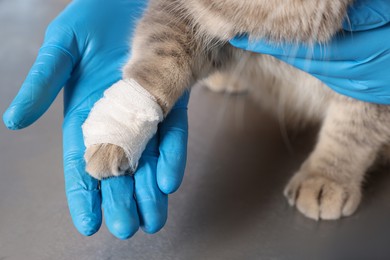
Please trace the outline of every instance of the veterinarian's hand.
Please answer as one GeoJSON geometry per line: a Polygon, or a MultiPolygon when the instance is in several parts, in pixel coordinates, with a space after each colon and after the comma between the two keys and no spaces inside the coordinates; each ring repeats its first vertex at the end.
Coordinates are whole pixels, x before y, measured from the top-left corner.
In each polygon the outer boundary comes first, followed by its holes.
{"type": "Polygon", "coordinates": [[[236,47],[259,53],[271,55],[315,76],[338,93],[364,101],[382,104],[390,104],[390,75],[389,71],[390,65],[390,0],[357,0],[349,10],[348,17],[344,24],[344,30],[335,36],[328,44],[311,46],[287,44],[273,44],[266,41],[251,41],[245,36],[234,38],[230,43],[236,47]]]}
{"type": "Polygon", "coordinates": [[[167,194],[175,191],[179,186],[183,176],[186,160],[187,128],[187,112],[188,94],[184,95],[166,119],[160,126],[157,134],[149,144],[140,161],[138,170],[134,177],[126,176],[104,180],[100,183],[85,172],[85,163],[83,157],[85,149],[81,127],[94,103],[101,97],[104,90],[121,78],[121,67],[128,56],[129,36],[148,1],[142,0],[75,0],[51,23],[47,30],[43,45],[39,52],[37,59],[18,94],[3,116],[4,122],[9,129],[20,129],[28,126],[38,119],[48,108],[64,85],[64,111],[63,134],[64,164],[66,192],[70,211],[73,221],[79,232],[85,235],[92,235],[101,227],[103,207],[107,228],[117,237],[123,239],[131,237],[141,226],[146,233],[154,233],[164,226],[167,216],[167,194]]]}

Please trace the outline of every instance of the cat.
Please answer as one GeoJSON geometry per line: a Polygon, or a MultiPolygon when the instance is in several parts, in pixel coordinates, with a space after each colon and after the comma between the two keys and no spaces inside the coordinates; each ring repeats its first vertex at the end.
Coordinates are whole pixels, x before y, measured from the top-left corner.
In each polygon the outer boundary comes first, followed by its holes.
{"type": "MultiPolygon", "coordinates": [[[[284,192],[289,204],[311,219],[333,220],[354,214],[362,198],[362,184],[367,169],[372,165],[380,151],[387,147],[390,136],[390,107],[358,101],[336,93],[314,77],[268,55],[255,54],[235,49],[227,41],[237,35],[246,34],[252,39],[262,38],[277,43],[285,42],[310,44],[315,43],[326,43],[340,30],[347,13],[347,8],[353,4],[353,0],[244,0],[151,0],[145,13],[138,25],[131,46],[133,55],[123,69],[123,79],[133,79],[155,98],[165,117],[184,91],[201,80],[212,88],[219,89],[232,84],[255,86],[260,93],[259,101],[264,107],[283,114],[286,121],[297,128],[305,122],[321,124],[318,140],[313,151],[288,183],[284,192]],[[262,84],[267,77],[272,84],[262,84]]],[[[87,172],[98,179],[125,174],[129,166],[129,159],[121,147],[108,143],[88,146],[85,155],[87,172]]]]}

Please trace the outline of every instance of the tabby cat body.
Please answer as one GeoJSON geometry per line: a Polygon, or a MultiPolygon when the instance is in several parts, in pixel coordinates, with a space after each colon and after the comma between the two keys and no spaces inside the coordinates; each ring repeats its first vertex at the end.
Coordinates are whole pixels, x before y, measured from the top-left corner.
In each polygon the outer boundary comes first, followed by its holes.
{"type": "MultiPolygon", "coordinates": [[[[358,101],[335,93],[317,79],[270,56],[246,52],[234,48],[226,42],[236,35],[246,33],[251,39],[264,38],[277,44],[283,42],[326,43],[333,35],[339,31],[346,16],[346,10],[353,0],[245,0],[151,0],[148,8],[138,26],[131,46],[133,55],[123,70],[123,79],[134,79],[144,88],[154,96],[166,115],[185,90],[201,80],[212,88],[219,89],[234,85],[254,87],[261,104],[283,116],[285,120],[295,126],[308,122],[322,123],[316,147],[287,186],[284,193],[290,205],[294,205],[306,216],[315,219],[335,219],[353,214],[361,201],[361,188],[364,175],[382,149],[388,143],[390,136],[390,107],[358,101]]],[[[108,144],[91,146],[86,150],[87,171],[92,175],[99,178],[112,176],[115,171],[126,169],[126,159],[121,147],[108,144]]]]}

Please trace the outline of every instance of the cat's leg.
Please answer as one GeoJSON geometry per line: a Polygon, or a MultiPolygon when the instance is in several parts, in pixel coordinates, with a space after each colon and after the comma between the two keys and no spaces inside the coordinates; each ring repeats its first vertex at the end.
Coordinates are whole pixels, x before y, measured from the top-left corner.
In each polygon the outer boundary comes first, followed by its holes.
{"type": "Polygon", "coordinates": [[[379,150],[389,139],[389,108],[357,101],[353,101],[343,98],[343,100],[333,102],[330,106],[320,132],[319,139],[314,150],[295,175],[290,181],[286,188],[284,193],[290,205],[295,205],[302,214],[313,219],[335,219],[353,214],[359,205],[362,195],[362,184],[364,176],[369,166],[373,163],[379,150]]]}
{"type": "Polygon", "coordinates": [[[98,179],[120,175],[135,171],[139,159],[147,143],[157,131],[158,124],[167,114],[185,90],[191,86],[195,81],[213,68],[218,63],[214,59],[218,56],[219,44],[212,50],[204,48],[202,40],[195,36],[194,28],[189,21],[176,19],[180,16],[164,11],[163,1],[157,3],[152,5],[137,28],[132,45],[132,56],[124,68],[123,79],[115,84],[105,92],[105,97],[95,105],[83,127],[84,137],[87,148],[85,155],[87,172],[98,179]]]}

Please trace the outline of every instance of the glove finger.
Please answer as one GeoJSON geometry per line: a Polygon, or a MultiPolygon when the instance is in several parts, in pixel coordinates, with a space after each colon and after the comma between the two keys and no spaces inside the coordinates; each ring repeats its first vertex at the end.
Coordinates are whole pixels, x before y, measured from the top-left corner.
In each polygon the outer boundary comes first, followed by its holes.
{"type": "Polygon", "coordinates": [[[64,121],[63,128],[63,136],[65,187],[70,213],[74,224],[80,233],[88,236],[97,232],[101,225],[102,220],[101,207],[101,196],[98,181],[85,172],[85,162],[83,158],[84,152],[83,137],[81,127],[81,125],[88,113],[83,113],[76,115],[67,115],[64,121]]]}
{"type": "Polygon", "coordinates": [[[250,40],[248,36],[249,35],[239,35],[241,36],[237,36],[229,41],[230,44],[237,48],[260,53],[264,54],[277,55],[286,55],[285,49],[283,48],[279,45],[276,46],[271,44],[265,40],[250,40]]]}
{"type": "MultiPolygon", "coordinates": [[[[357,75],[361,78],[369,79],[378,72],[377,68],[381,68],[380,64],[385,63],[388,59],[390,48],[386,41],[373,41],[366,45],[368,39],[376,39],[390,33],[390,25],[375,30],[371,30],[362,32],[356,32],[352,35],[345,35],[339,34],[328,44],[323,46],[319,45],[314,45],[312,49],[306,49],[308,54],[305,58],[302,54],[304,46],[299,47],[299,53],[295,56],[288,57],[273,55],[276,57],[294,66],[315,76],[322,75],[331,78],[347,79],[357,75]],[[345,73],[351,71],[354,73],[345,73]],[[350,46],[356,46],[353,48],[350,46]]],[[[387,71],[382,77],[388,75],[387,71]]]]}
{"type": "Polygon", "coordinates": [[[159,151],[160,155],[158,159],[157,170],[157,182],[160,190],[166,194],[174,193],[179,187],[182,181],[184,174],[186,164],[187,154],[188,130],[188,114],[186,108],[172,110],[159,128],[160,138],[159,151]]]}
{"type": "Polygon", "coordinates": [[[296,60],[300,58],[299,64],[303,67],[302,60],[308,64],[314,60],[317,60],[322,62],[330,60],[335,61],[343,61],[352,56],[346,56],[345,50],[345,46],[352,43],[352,37],[340,34],[336,36],[334,40],[326,44],[316,44],[310,45],[286,43],[274,43],[264,40],[251,40],[245,35],[234,38],[229,41],[233,46],[242,49],[253,52],[270,55],[275,57],[290,64],[295,65],[296,60]]]}
{"type": "MultiPolygon", "coordinates": [[[[246,35],[240,36],[229,41],[235,47],[254,52],[271,55],[294,66],[297,59],[305,60],[307,64],[314,61],[325,62],[338,62],[337,66],[344,66],[344,63],[347,62],[346,66],[356,65],[369,61],[377,56],[388,52],[389,48],[387,41],[371,41],[367,45],[367,39],[378,39],[384,35],[387,35],[390,31],[390,25],[386,25],[379,29],[350,33],[338,33],[329,43],[308,45],[300,44],[277,44],[262,40],[250,40],[246,35]]],[[[321,70],[321,65],[317,67],[321,70]]],[[[340,68],[338,71],[342,71],[340,68]]]]}
{"type": "Polygon", "coordinates": [[[315,53],[313,52],[318,52],[317,56],[318,55],[322,56],[323,54],[322,50],[323,46],[319,45],[309,46],[305,45],[287,44],[276,44],[265,40],[255,39],[249,39],[247,35],[241,35],[243,36],[238,36],[230,40],[230,44],[237,48],[242,49],[249,51],[258,53],[271,55],[288,63],[291,63],[296,58],[311,59],[315,53]]]}
{"type": "Polygon", "coordinates": [[[57,27],[55,24],[50,25],[46,33],[45,41],[39,52],[36,60],[29,72],[19,92],[3,116],[3,120],[7,128],[15,130],[23,128],[28,126],[34,122],[47,110],[58,94],[62,87],[70,77],[77,55],[77,47],[72,35],[68,33],[64,30],[57,27]]]}
{"type": "Polygon", "coordinates": [[[158,156],[158,136],[156,135],[149,143],[140,160],[138,168],[134,176],[135,180],[135,193],[138,209],[141,225],[141,227],[145,232],[150,234],[155,233],[163,227],[167,218],[167,206],[168,200],[167,195],[161,192],[157,184],[156,175],[158,156]]]}
{"type": "Polygon", "coordinates": [[[356,31],[367,30],[379,27],[384,25],[390,22],[390,2],[381,0],[358,0],[348,9],[348,15],[347,19],[343,22],[343,29],[349,31],[356,31]]]}
{"type": "Polygon", "coordinates": [[[183,95],[180,97],[178,101],[177,101],[172,109],[173,110],[181,108],[183,109],[187,109],[188,107],[189,100],[190,96],[190,89],[189,89],[185,91],[184,91],[183,95]]]}
{"type": "Polygon", "coordinates": [[[136,203],[134,197],[134,180],[132,176],[122,176],[106,179],[101,181],[101,188],[103,203],[103,207],[106,225],[110,232],[119,239],[127,239],[133,236],[139,228],[139,220],[136,203]]]}
{"type": "MultiPolygon", "coordinates": [[[[231,42],[234,46],[240,48],[254,52],[271,55],[299,69],[311,74],[324,75],[331,77],[338,77],[343,78],[347,76],[344,72],[356,68],[359,64],[357,60],[366,58],[359,53],[347,53],[346,50],[360,42],[363,36],[362,33],[355,33],[353,37],[346,35],[337,35],[331,43],[323,45],[317,44],[311,46],[288,44],[274,44],[261,40],[254,42],[250,42],[246,36],[234,39],[231,42]],[[337,66],[338,70],[334,70],[335,66],[337,66]]],[[[380,44],[374,44],[376,45],[370,47],[375,50],[380,48],[380,44]]]]}

